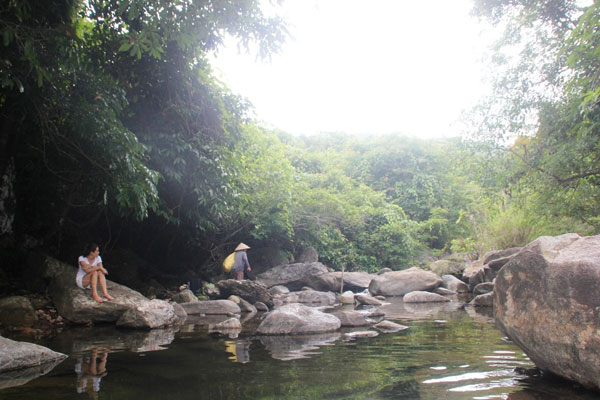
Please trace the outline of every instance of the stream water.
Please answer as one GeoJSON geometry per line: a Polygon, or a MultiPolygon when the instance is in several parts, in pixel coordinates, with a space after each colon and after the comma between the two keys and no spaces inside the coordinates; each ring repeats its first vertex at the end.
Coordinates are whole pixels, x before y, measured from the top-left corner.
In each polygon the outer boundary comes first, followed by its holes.
{"type": "Polygon", "coordinates": [[[407,305],[398,300],[386,306],[386,318],[409,327],[399,332],[352,339],[346,333],[367,328],[340,331],[335,333],[303,336],[267,337],[253,335],[253,329],[260,320],[260,314],[244,323],[244,330],[238,334],[209,333],[207,318],[191,318],[180,328],[143,332],[116,329],[112,326],[72,328],[51,339],[42,340],[38,343],[69,355],[67,359],[52,368],[45,366],[44,375],[35,378],[0,375],[0,399],[154,399],[519,399],[599,399],[600,394],[582,389],[572,383],[549,377],[529,376],[516,372],[514,368],[531,369],[533,365],[523,352],[496,329],[489,310],[458,307],[455,303],[432,305],[407,305]]]}

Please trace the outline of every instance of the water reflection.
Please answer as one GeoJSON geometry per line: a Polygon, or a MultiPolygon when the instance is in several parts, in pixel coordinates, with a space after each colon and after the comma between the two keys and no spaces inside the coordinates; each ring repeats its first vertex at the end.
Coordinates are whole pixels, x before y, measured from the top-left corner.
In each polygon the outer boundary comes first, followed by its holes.
{"type": "MultiPolygon", "coordinates": [[[[208,325],[226,320],[229,316],[188,321],[178,330],[133,331],[101,326],[68,330],[44,344],[71,357],[47,374],[17,387],[0,386],[0,398],[7,400],[77,398],[86,397],[119,400],[139,397],[148,400],[174,398],[181,400],[216,399],[301,399],[314,398],[341,399],[356,398],[381,400],[394,398],[463,400],[468,399],[496,399],[529,400],[549,399],[588,400],[599,398],[597,393],[574,388],[572,383],[558,382],[554,384],[543,376],[528,376],[518,371],[534,366],[520,349],[484,318],[478,318],[482,313],[461,309],[453,311],[441,310],[439,315],[405,322],[411,328],[400,332],[381,334],[377,337],[346,341],[343,335],[354,330],[345,328],[335,333],[295,336],[256,336],[253,327],[261,320],[262,313],[244,323],[239,337],[233,339],[209,333],[208,325]],[[246,383],[242,385],[231,376],[243,376],[246,383]],[[107,372],[107,361],[110,361],[110,377],[103,379],[107,372]],[[149,352],[141,358],[139,351],[149,352]]],[[[391,299],[388,309],[390,315],[423,315],[423,309],[405,308],[400,299],[391,299]]],[[[429,305],[430,310],[439,309],[439,305],[429,305]]]]}
{"type": "Polygon", "coordinates": [[[378,311],[385,313],[386,318],[390,319],[413,320],[427,319],[428,318],[434,317],[440,313],[452,312],[464,307],[465,303],[461,297],[455,296],[449,296],[452,301],[450,302],[438,303],[404,303],[401,297],[389,297],[384,305],[378,308],[378,311]]]}
{"type": "Polygon", "coordinates": [[[234,362],[243,364],[250,362],[250,340],[246,339],[238,339],[234,341],[225,341],[225,351],[231,355],[228,359],[234,362]]]}
{"type": "Polygon", "coordinates": [[[259,340],[270,354],[272,358],[285,361],[299,359],[308,358],[321,353],[317,351],[322,346],[334,344],[341,336],[341,332],[332,332],[334,333],[308,335],[286,336],[260,336],[259,340]]]}
{"type": "Polygon", "coordinates": [[[77,393],[87,393],[88,397],[92,399],[97,399],[100,388],[100,383],[102,378],[107,375],[106,366],[109,350],[101,347],[97,347],[90,350],[89,356],[79,356],[75,365],[75,372],[77,376],[76,387],[77,393]]]}
{"type": "Polygon", "coordinates": [[[145,352],[163,350],[174,340],[179,327],[172,327],[160,329],[154,329],[146,331],[136,330],[126,330],[116,329],[110,326],[96,326],[87,328],[73,328],[60,334],[59,340],[68,353],[81,353],[88,352],[95,348],[109,348],[113,351],[120,351],[145,352]]]}
{"type": "Polygon", "coordinates": [[[55,361],[32,367],[23,369],[0,373],[0,390],[22,385],[23,385],[34,379],[44,375],[54,369],[57,365],[62,363],[65,359],[61,359],[55,361]]]}
{"type": "Polygon", "coordinates": [[[468,306],[464,309],[470,317],[478,321],[485,323],[494,323],[493,307],[478,307],[468,306]]]}

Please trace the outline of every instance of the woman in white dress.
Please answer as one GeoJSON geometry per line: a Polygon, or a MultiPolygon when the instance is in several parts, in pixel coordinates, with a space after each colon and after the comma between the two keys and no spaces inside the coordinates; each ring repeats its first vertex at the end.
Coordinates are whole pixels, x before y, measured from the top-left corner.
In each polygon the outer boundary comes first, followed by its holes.
{"type": "Polygon", "coordinates": [[[94,300],[100,303],[105,301],[98,295],[97,286],[99,283],[103,297],[109,300],[114,300],[114,298],[108,294],[107,290],[105,277],[108,273],[102,264],[102,260],[99,254],[99,247],[95,244],[91,244],[86,247],[84,253],[87,256],[80,256],[78,260],[79,268],[76,277],[77,286],[83,289],[91,287],[92,291],[92,296],[94,300]]]}

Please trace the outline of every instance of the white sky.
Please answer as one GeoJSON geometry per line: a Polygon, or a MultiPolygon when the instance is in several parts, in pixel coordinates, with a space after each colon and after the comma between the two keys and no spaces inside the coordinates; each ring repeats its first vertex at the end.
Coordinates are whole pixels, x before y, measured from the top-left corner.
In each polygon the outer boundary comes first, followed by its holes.
{"type": "Polygon", "coordinates": [[[456,123],[462,111],[471,107],[484,93],[483,77],[485,69],[482,63],[487,41],[481,37],[482,28],[470,14],[471,0],[440,0],[418,1],[396,0],[287,0],[283,5],[282,14],[289,24],[292,37],[284,46],[282,52],[265,61],[256,60],[254,55],[239,54],[234,44],[220,51],[213,65],[218,76],[236,93],[248,98],[254,106],[257,119],[265,126],[278,128],[293,134],[316,134],[322,132],[370,133],[376,134],[397,132],[423,138],[457,136],[460,132],[456,123]]]}

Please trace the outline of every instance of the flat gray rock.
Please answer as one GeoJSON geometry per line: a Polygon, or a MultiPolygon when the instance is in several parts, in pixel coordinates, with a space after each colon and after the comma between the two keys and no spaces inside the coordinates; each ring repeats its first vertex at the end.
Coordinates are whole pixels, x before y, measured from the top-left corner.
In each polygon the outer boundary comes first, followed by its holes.
{"type": "Polygon", "coordinates": [[[184,303],[181,305],[188,315],[200,314],[211,315],[222,315],[241,314],[241,309],[236,303],[230,300],[209,300],[200,302],[184,303]]]}
{"type": "Polygon", "coordinates": [[[45,347],[31,343],[14,341],[0,336],[0,372],[22,369],[41,365],[47,363],[51,363],[57,361],[63,360],[68,357],[64,354],[53,351],[45,347]]]}

